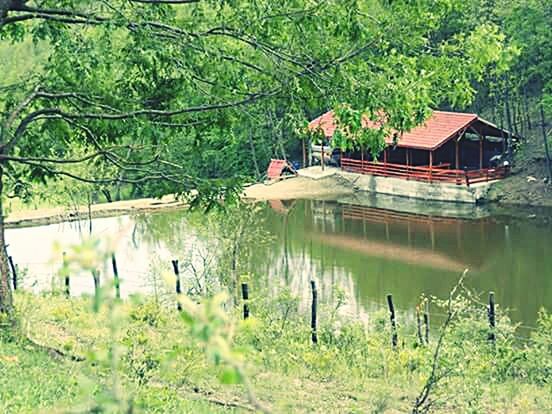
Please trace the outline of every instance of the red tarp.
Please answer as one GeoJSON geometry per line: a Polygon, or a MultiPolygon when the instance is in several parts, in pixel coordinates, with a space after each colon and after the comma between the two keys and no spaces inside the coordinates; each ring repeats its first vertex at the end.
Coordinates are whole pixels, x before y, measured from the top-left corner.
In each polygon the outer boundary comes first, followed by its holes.
{"type": "Polygon", "coordinates": [[[285,168],[288,168],[293,171],[293,170],[285,160],[273,159],[271,159],[271,161],[268,167],[267,173],[267,177],[270,179],[275,179],[280,177],[285,168]]]}

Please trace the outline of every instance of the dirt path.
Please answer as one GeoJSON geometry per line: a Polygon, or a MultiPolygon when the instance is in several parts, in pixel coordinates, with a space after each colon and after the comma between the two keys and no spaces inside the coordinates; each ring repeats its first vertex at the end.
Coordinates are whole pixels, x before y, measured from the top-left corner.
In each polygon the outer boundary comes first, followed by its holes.
{"type": "Polygon", "coordinates": [[[303,177],[296,177],[287,179],[268,185],[260,183],[247,187],[244,192],[245,199],[262,200],[278,199],[279,200],[305,198],[315,198],[334,199],[342,195],[352,194],[354,191],[350,185],[346,185],[335,176],[314,180],[303,177]]]}

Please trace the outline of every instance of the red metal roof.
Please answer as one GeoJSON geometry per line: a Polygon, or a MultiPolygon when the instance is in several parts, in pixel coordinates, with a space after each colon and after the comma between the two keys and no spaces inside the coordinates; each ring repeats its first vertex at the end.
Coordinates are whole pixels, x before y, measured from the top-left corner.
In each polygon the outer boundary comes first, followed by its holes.
{"type": "MultiPolygon", "coordinates": [[[[438,111],[433,111],[432,116],[421,125],[408,132],[402,133],[396,145],[400,147],[428,150],[434,150],[468,127],[475,121],[480,121],[488,125],[486,121],[482,120],[475,114],[438,111]]],[[[309,123],[309,128],[313,129],[321,127],[326,137],[331,138],[336,128],[333,117],[333,112],[331,111],[320,116],[309,123]]],[[[375,123],[366,118],[363,121],[365,127],[374,127],[375,123]]],[[[393,145],[393,136],[388,136],[385,141],[389,145],[393,145]]]]}

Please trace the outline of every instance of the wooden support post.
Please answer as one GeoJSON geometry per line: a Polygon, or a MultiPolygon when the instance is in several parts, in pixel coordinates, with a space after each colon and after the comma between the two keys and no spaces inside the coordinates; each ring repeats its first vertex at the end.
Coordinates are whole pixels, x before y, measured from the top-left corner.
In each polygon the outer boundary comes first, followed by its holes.
{"type": "Polygon", "coordinates": [[[483,168],[483,143],[484,141],[483,136],[480,135],[479,155],[479,169],[482,170],[483,168]]]}
{"type": "Polygon", "coordinates": [[[460,165],[460,158],[459,145],[459,141],[460,137],[456,139],[455,140],[455,169],[458,170],[460,165]]]}
{"type": "Polygon", "coordinates": [[[116,293],[116,298],[120,300],[120,282],[117,264],[115,254],[113,253],[111,258],[114,278],[114,282],[116,293]]]}
{"type": "Polygon", "coordinates": [[[433,158],[433,151],[429,151],[429,178],[430,184],[432,181],[432,176],[433,158]]]}
{"type": "Polygon", "coordinates": [[[390,295],[389,293],[387,296],[387,301],[389,309],[391,326],[392,336],[392,345],[394,349],[397,347],[398,339],[396,324],[395,311],[391,293],[390,295]]]}
{"type": "Polygon", "coordinates": [[[14,291],[17,290],[18,287],[17,272],[15,264],[14,264],[12,256],[8,256],[9,265],[11,270],[12,276],[13,289],[14,291]]]}
{"type": "Polygon", "coordinates": [[[310,138],[307,138],[307,167],[310,167],[312,162],[312,144],[310,138]]]}
{"type": "Polygon", "coordinates": [[[243,307],[243,316],[244,320],[249,318],[249,298],[248,285],[247,283],[243,283],[241,284],[242,292],[242,298],[244,302],[243,307]]]}
{"type": "Polygon", "coordinates": [[[384,150],[384,164],[387,164],[388,160],[388,151],[387,146],[384,150]]]}
{"type": "Polygon", "coordinates": [[[490,331],[488,336],[488,340],[494,345],[496,341],[495,329],[496,325],[495,316],[495,311],[494,292],[491,291],[489,294],[488,317],[490,331]]]}
{"type": "Polygon", "coordinates": [[[423,320],[424,318],[425,332],[425,343],[429,345],[429,334],[430,328],[429,309],[429,305],[427,301],[426,301],[424,309],[423,320]]]}
{"type": "Polygon", "coordinates": [[[407,148],[406,151],[406,169],[407,173],[406,178],[408,180],[410,179],[409,174],[408,174],[410,170],[409,168],[410,164],[410,149],[407,148]]]}
{"type": "Polygon", "coordinates": [[[325,168],[324,155],[324,144],[322,141],[321,148],[321,168],[323,172],[325,168]]]}
{"type": "Polygon", "coordinates": [[[311,280],[312,301],[311,308],[311,339],[313,344],[318,344],[317,329],[317,292],[315,280],[311,280]]]}
{"type": "Polygon", "coordinates": [[[304,168],[306,167],[307,159],[306,161],[307,156],[306,151],[306,146],[305,139],[302,139],[302,152],[303,162],[302,167],[304,168]]]}
{"type": "Polygon", "coordinates": [[[99,311],[100,303],[100,275],[98,270],[93,270],[92,273],[94,284],[94,311],[97,312],[99,311]]]}
{"type": "Polygon", "coordinates": [[[179,297],[181,294],[181,284],[179,272],[179,264],[177,259],[171,261],[173,267],[173,271],[174,273],[176,278],[175,289],[177,296],[177,309],[178,311],[182,311],[182,306],[180,302],[179,297]]]}

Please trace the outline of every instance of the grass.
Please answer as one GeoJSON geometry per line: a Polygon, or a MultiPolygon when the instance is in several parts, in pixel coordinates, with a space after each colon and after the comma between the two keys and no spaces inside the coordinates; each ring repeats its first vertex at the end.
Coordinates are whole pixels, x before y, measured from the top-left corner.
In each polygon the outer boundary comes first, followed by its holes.
{"type": "MultiPolygon", "coordinates": [[[[0,350],[0,412],[12,413],[53,412],[91,412],[90,407],[100,407],[106,412],[123,412],[113,395],[132,401],[135,412],[162,413],[168,412],[191,413],[248,412],[252,410],[244,384],[223,384],[225,363],[216,364],[212,355],[223,348],[203,347],[198,339],[204,333],[194,334],[171,307],[160,306],[149,300],[133,300],[117,305],[111,313],[106,305],[97,314],[92,311],[90,298],[66,299],[58,295],[35,296],[18,293],[16,299],[19,318],[18,335],[2,339],[0,350]],[[86,357],[80,362],[58,356],[26,341],[27,336],[35,343],[58,349],[68,354],[86,357]]],[[[232,312],[224,324],[213,319],[201,326],[215,335],[218,328],[231,330],[232,357],[243,365],[258,400],[276,413],[290,412],[305,413],[317,412],[386,413],[409,412],[428,375],[433,348],[416,346],[415,334],[404,325],[400,331],[401,346],[396,350],[391,350],[385,312],[374,314],[369,327],[363,326],[353,321],[330,321],[328,309],[321,307],[320,344],[315,348],[309,343],[310,333],[306,319],[298,309],[283,311],[281,302],[252,303],[253,319],[238,323],[232,312]]],[[[483,341],[473,339],[479,336],[477,321],[459,321],[450,334],[440,364],[455,371],[436,386],[434,411],[439,412],[543,413],[552,411],[552,362],[550,334],[534,338],[534,348],[522,348],[509,342],[506,327],[494,351],[483,341]]]]}

